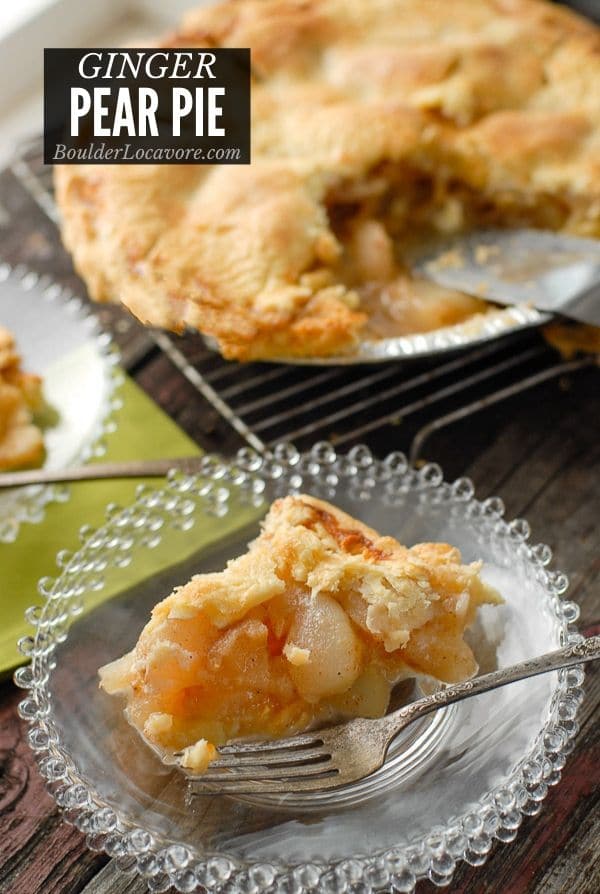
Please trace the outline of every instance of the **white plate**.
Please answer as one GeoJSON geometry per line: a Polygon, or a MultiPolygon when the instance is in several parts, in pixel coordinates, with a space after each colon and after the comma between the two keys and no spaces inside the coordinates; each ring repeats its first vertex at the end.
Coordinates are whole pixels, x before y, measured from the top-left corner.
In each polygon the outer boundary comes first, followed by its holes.
{"type": "MultiPolygon", "coordinates": [[[[56,421],[44,428],[45,457],[44,468],[60,468],[89,459],[91,455],[103,451],[99,441],[106,429],[110,412],[119,405],[112,394],[122,377],[115,367],[119,356],[108,335],[101,332],[97,320],[74,294],[49,280],[21,267],[13,269],[3,263],[0,267],[0,323],[14,333],[24,369],[42,376],[44,399],[56,421]]],[[[68,499],[68,488],[53,486],[35,486],[0,491],[0,541],[9,542],[15,539],[21,522],[40,522],[44,515],[44,506],[51,501],[68,499]]]]}

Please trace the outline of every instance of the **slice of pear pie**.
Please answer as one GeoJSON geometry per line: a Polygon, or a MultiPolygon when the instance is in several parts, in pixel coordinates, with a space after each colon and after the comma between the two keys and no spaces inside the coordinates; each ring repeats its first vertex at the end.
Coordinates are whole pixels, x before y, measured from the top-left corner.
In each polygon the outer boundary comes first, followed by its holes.
{"type": "Polygon", "coordinates": [[[215,756],[215,746],[234,738],[286,736],[320,722],[355,716],[380,716],[386,712],[392,686],[401,678],[424,674],[445,682],[461,681],[475,674],[478,664],[463,637],[480,604],[502,602],[500,595],[480,578],[481,562],[462,565],[459,550],[445,543],[422,543],[408,549],[391,537],[384,536],[326,502],[302,494],[275,501],[264,521],[262,531],[243,555],[230,561],[222,572],[197,575],[156,606],[133,651],[100,669],[101,686],[107,693],[125,695],[127,718],[164,758],[182,750],[181,765],[201,773],[215,756]]]}

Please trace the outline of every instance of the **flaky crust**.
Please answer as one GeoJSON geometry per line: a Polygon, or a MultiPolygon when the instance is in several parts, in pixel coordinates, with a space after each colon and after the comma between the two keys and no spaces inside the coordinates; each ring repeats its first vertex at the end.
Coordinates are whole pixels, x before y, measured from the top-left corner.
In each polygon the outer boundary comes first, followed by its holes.
{"type": "Polygon", "coordinates": [[[120,300],[144,322],[176,330],[189,326],[215,337],[226,357],[316,356],[351,351],[367,322],[356,290],[335,271],[344,250],[328,216],[329,197],[347,183],[359,183],[388,165],[426,173],[493,206],[508,223],[519,219],[588,236],[600,236],[600,109],[594,85],[600,80],[600,38],[596,26],[544,0],[377,0],[233,0],[189,13],[178,31],[162,42],[163,46],[251,46],[254,80],[251,166],[65,166],[56,168],[56,187],[64,241],[95,300],[120,300]]]}
{"type": "Polygon", "coordinates": [[[43,456],[44,448],[41,431],[33,422],[32,412],[41,404],[41,377],[24,371],[21,366],[21,359],[12,333],[0,324],[0,472],[6,470],[39,463],[43,456]]]}

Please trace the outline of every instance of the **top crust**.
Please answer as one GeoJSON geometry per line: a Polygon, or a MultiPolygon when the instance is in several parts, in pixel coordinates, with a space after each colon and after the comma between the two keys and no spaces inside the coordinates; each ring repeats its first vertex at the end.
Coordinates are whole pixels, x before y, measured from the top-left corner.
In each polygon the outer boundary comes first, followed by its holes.
{"type": "Polygon", "coordinates": [[[232,0],[188,14],[177,32],[159,43],[160,47],[251,46],[253,67],[252,164],[248,166],[158,165],[62,166],[55,173],[64,240],[96,301],[120,300],[144,322],[180,331],[187,325],[215,337],[225,357],[323,356],[352,350],[367,320],[356,291],[333,272],[344,251],[328,217],[330,195],[394,165],[406,171],[418,171],[471,192],[496,207],[509,224],[516,209],[537,223],[536,209],[542,208],[541,225],[600,237],[600,106],[593,85],[600,77],[600,33],[594,25],[543,0],[403,0],[232,0]]]}
{"type": "Polygon", "coordinates": [[[315,596],[322,592],[350,595],[354,611],[359,611],[354,598],[360,596],[360,621],[374,638],[382,642],[389,653],[407,644],[413,632],[425,622],[432,604],[447,598],[454,612],[456,595],[469,594],[470,609],[461,629],[446,635],[448,656],[461,640],[464,626],[470,623],[479,604],[501,602],[497,592],[480,580],[481,562],[462,565],[459,550],[445,543],[420,543],[409,549],[390,536],[384,536],[331,504],[303,493],[276,500],[264,520],[260,536],[250,544],[247,553],[229,562],[224,572],[196,575],[155,608],[152,619],[141,636],[140,643],[148,641],[166,617],[189,618],[200,612],[217,628],[223,630],[243,619],[252,610],[283,594],[288,587],[304,586],[315,596]]]}

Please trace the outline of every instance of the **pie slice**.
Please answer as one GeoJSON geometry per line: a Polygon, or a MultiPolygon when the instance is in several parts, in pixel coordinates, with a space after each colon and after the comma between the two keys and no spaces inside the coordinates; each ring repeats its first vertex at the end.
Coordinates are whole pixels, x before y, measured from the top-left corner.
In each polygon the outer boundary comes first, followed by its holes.
{"type": "Polygon", "coordinates": [[[41,380],[39,376],[23,371],[13,335],[5,328],[0,325],[0,471],[37,464],[43,459],[44,447],[41,431],[33,422],[33,414],[42,404],[41,380]]]}
{"type": "Polygon", "coordinates": [[[392,686],[405,676],[428,675],[446,683],[464,680],[476,673],[477,663],[463,636],[481,604],[502,602],[500,595],[480,578],[481,562],[462,565],[459,550],[445,543],[422,543],[408,549],[391,537],[385,537],[326,502],[302,494],[274,501],[260,533],[244,555],[230,561],[222,572],[197,575],[156,606],[133,651],[100,669],[101,687],[108,693],[126,696],[126,717],[163,757],[183,750],[182,766],[202,772],[215,754],[215,746],[239,737],[282,737],[324,721],[355,716],[382,716],[386,711],[392,686]]]}
{"type": "Polygon", "coordinates": [[[188,13],[176,32],[156,43],[161,47],[251,47],[252,68],[252,163],[248,165],[64,165],[55,169],[63,239],[95,300],[123,302],[142,322],[182,332],[187,326],[213,337],[224,356],[241,360],[351,354],[360,340],[424,332],[455,324],[490,310],[489,304],[416,278],[410,271],[411,250],[429,237],[484,226],[526,225],[600,238],[600,109],[595,88],[600,78],[600,31],[594,24],[547,0],[409,0],[375,3],[359,0],[229,0],[188,13]]]}

